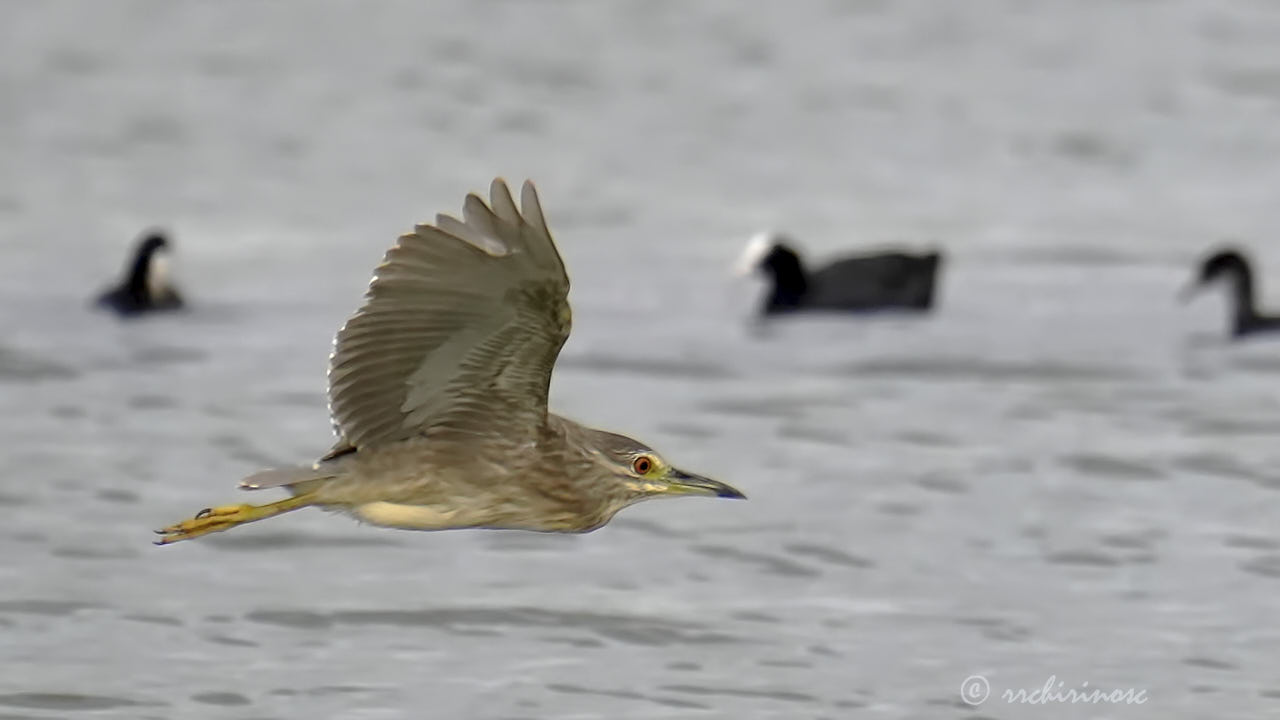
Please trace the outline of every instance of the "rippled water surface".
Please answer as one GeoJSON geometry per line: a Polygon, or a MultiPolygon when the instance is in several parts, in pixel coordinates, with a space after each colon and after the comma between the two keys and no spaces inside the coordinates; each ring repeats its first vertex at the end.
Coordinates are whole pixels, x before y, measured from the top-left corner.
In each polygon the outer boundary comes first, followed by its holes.
{"type": "Polygon", "coordinates": [[[1279,286],[1280,8],[1264,2],[945,3],[873,1],[817,3],[339,3],[31,2],[0,5],[0,718],[248,718],[920,718],[973,717],[1259,718],[1280,712],[1277,614],[1280,610],[1280,342],[1223,343],[1220,298],[1179,306],[1172,300],[1205,245],[1229,237],[1248,243],[1279,286]],[[329,446],[323,375],[331,334],[356,305],[372,267],[398,233],[484,187],[493,175],[536,179],[574,283],[575,327],[551,389],[558,412],[644,438],[683,466],[733,482],[750,501],[647,502],[592,535],[566,537],[500,532],[409,533],[376,529],[311,510],[168,549],[149,546],[150,529],[236,496],[235,481],[263,465],[308,461],[329,446]],[[949,251],[939,311],[931,317],[751,322],[761,286],[728,271],[746,236],[765,225],[789,228],[812,256],[891,240],[935,244],[949,251]],[[126,323],[90,310],[85,300],[116,274],[132,236],[153,223],[173,229],[190,313],[126,323]],[[1002,691],[1040,688],[1051,676],[1071,687],[1144,689],[1145,705],[1011,707],[1002,691]],[[978,708],[961,702],[960,684],[974,674],[988,679],[992,697],[978,708]]]}

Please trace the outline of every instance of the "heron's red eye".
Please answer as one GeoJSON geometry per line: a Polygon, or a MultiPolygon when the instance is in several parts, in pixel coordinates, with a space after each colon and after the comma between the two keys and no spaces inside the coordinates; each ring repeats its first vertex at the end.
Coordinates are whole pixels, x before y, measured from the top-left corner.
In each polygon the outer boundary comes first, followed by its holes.
{"type": "Polygon", "coordinates": [[[653,461],[649,456],[641,455],[634,459],[632,467],[634,472],[638,475],[645,475],[649,473],[653,466],[653,461]]]}

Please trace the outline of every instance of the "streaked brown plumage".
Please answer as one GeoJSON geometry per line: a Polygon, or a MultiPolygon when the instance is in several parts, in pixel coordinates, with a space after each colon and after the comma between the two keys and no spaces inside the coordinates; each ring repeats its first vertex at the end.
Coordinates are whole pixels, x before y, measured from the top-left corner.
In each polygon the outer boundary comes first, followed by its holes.
{"type": "Polygon", "coordinates": [[[462,221],[445,214],[401,237],[377,269],[363,306],[338,333],[330,365],[330,406],[339,441],[329,453],[312,466],[263,471],[243,480],[242,489],[285,487],[294,496],[265,506],[235,505],[204,510],[194,518],[163,529],[160,545],[191,538],[309,506],[344,511],[373,525],[420,530],[479,527],[582,533],[602,526],[621,508],[647,498],[685,494],[743,498],[734,487],[673,468],[651,449],[628,437],[589,428],[546,411],[551,369],[570,331],[569,282],[531,183],[524,183],[519,210],[502,179],[491,184],[489,206],[473,193],[465,199],[462,221]]]}

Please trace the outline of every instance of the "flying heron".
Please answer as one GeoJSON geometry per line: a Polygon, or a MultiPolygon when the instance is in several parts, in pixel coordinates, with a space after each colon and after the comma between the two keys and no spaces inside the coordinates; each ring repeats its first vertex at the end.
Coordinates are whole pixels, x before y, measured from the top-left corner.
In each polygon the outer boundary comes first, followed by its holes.
{"type": "Polygon", "coordinates": [[[531,182],[523,185],[519,210],[502,178],[491,183],[489,205],[473,193],[465,198],[462,220],[443,214],[400,237],[375,271],[363,305],[337,334],[329,368],[329,404],[338,440],[332,450],[312,465],[261,471],[242,480],[242,490],[283,487],[292,497],[262,505],[240,504],[209,508],[188,519],[158,531],[162,546],[310,506],[344,512],[372,525],[413,530],[495,528],[553,532],[588,532],[605,525],[620,509],[649,498],[692,495],[743,498],[743,494],[727,484],[677,469],[647,445],[622,435],[591,428],[547,411],[548,388],[554,363],[570,332],[569,281],[531,182]]]}

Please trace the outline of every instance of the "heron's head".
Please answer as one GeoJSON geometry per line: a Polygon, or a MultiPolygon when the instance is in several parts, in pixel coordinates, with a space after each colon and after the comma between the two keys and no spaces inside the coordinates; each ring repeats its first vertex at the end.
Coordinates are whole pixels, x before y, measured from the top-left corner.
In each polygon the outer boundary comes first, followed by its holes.
{"type": "Polygon", "coordinates": [[[1205,257],[1201,262],[1196,276],[1190,285],[1184,289],[1181,295],[1183,300],[1187,300],[1199,289],[1220,282],[1238,283],[1251,280],[1251,272],[1248,258],[1240,251],[1233,248],[1222,248],[1205,257]]]}
{"type": "Polygon", "coordinates": [[[166,251],[170,249],[170,245],[163,231],[153,229],[146,232],[139,242],[137,253],[140,255],[150,255],[159,251],[166,251]]]}
{"type": "Polygon", "coordinates": [[[631,438],[614,433],[592,430],[589,435],[596,459],[624,489],[631,502],[658,497],[688,496],[692,495],[744,499],[746,495],[730,485],[679,469],[669,463],[654,450],[631,438]]]}
{"type": "Polygon", "coordinates": [[[787,235],[773,231],[759,232],[752,237],[734,265],[735,274],[745,276],[757,271],[776,273],[789,270],[792,266],[799,267],[799,256],[792,246],[793,242],[787,235]]]}

